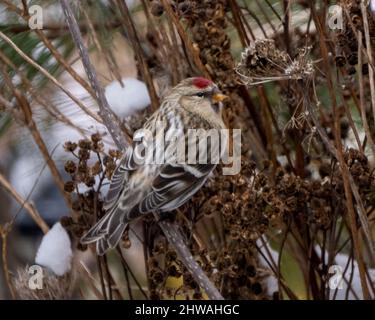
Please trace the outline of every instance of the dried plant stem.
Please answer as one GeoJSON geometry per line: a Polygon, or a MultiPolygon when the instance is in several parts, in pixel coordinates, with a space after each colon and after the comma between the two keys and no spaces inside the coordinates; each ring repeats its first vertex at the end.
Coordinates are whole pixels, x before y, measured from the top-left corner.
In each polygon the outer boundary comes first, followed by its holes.
{"type": "Polygon", "coordinates": [[[374,63],[373,59],[371,42],[370,35],[368,19],[367,14],[367,9],[365,5],[365,1],[361,0],[361,8],[364,30],[366,44],[367,54],[369,62],[369,79],[370,85],[371,99],[373,115],[373,116],[375,120],[375,80],[374,63]]]}
{"type": "Polygon", "coordinates": [[[155,19],[153,15],[151,15],[149,8],[149,3],[145,0],[141,0],[142,5],[144,10],[150,32],[154,35],[158,44],[158,49],[153,52],[158,55],[158,59],[161,61],[165,61],[166,67],[168,66],[167,59],[170,59],[171,65],[170,67],[171,69],[172,85],[177,85],[178,81],[183,78],[180,66],[178,63],[178,58],[180,58],[178,45],[177,38],[170,20],[167,21],[169,29],[169,33],[171,37],[171,42],[167,32],[162,22],[156,26],[155,19]],[[172,52],[175,54],[168,54],[172,52]]]}
{"type": "MultiPolygon", "coordinates": [[[[58,36],[65,35],[68,28],[66,25],[52,24],[54,25],[43,24],[43,30],[49,32],[46,38],[48,41],[52,41],[49,39],[53,39],[58,36]]],[[[26,24],[13,24],[5,25],[1,24],[0,27],[6,29],[7,32],[15,34],[26,32],[35,31],[30,29],[30,27],[26,24]]],[[[80,23],[79,26],[82,33],[89,33],[91,28],[85,23],[80,23]]],[[[119,27],[122,25],[117,21],[113,22],[109,22],[106,26],[114,29],[119,27]]],[[[100,29],[101,25],[94,23],[93,26],[95,30],[100,29]]],[[[14,11],[11,7],[10,9],[14,11]]],[[[8,0],[1,0],[6,1],[8,0]]],[[[68,70],[65,71],[69,72],[68,70]]]]}
{"type": "MultiPolygon", "coordinates": [[[[123,268],[123,269],[127,271],[133,279],[138,288],[138,289],[147,300],[148,298],[148,297],[146,293],[143,289],[140,283],[134,273],[131,269],[123,255],[121,250],[118,246],[116,249],[120,258],[123,268]]],[[[129,282],[128,285],[130,286],[129,282]]]]}
{"type": "Polygon", "coordinates": [[[127,5],[125,1],[121,0],[117,0],[117,2],[123,17],[124,17],[124,22],[126,29],[134,48],[137,59],[140,64],[140,68],[150,94],[151,102],[151,106],[153,111],[157,110],[159,106],[159,99],[156,92],[151,75],[146,62],[144,58],[142,48],[140,42],[134,23],[132,19],[127,5]]]}
{"type": "Polygon", "coordinates": [[[363,80],[362,67],[363,58],[362,55],[362,34],[359,30],[358,35],[358,63],[359,67],[358,74],[359,85],[360,101],[359,106],[360,104],[360,111],[362,122],[363,127],[367,138],[367,141],[371,148],[374,155],[375,155],[375,146],[373,138],[370,129],[367,119],[366,110],[366,106],[364,94],[363,80]]]}
{"type": "Polygon", "coordinates": [[[100,280],[101,288],[104,299],[104,300],[108,300],[105,283],[104,278],[103,270],[102,265],[102,260],[100,256],[96,256],[98,272],[99,272],[99,276],[100,280]]]}
{"type": "Polygon", "coordinates": [[[161,0],[161,2],[168,16],[173,22],[183,42],[191,55],[192,58],[196,66],[199,70],[205,77],[210,78],[210,76],[206,68],[203,64],[199,56],[199,54],[198,50],[194,48],[193,44],[184,30],[181,25],[179,20],[178,19],[171,6],[166,0],[161,0]]]}
{"type": "Polygon", "coordinates": [[[105,271],[105,275],[107,279],[108,289],[108,296],[109,300],[113,300],[113,291],[112,287],[113,279],[111,275],[109,270],[108,263],[106,255],[105,255],[101,258],[103,258],[104,269],[105,271]]]}
{"type": "Polygon", "coordinates": [[[103,90],[98,80],[95,69],[92,66],[87,49],[84,45],[81,33],[79,29],[77,21],[67,0],[60,0],[60,3],[63,9],[66,20],[73,39],[78,49],[86,72],[90,83],[94,91],[100,109],[99,113],[117,146],[123,148],[128,146],[128,142],[126,141],[124,133],[121,130],[116,117],[109,106],[103,90]]]}
{"type": "MultiPolygon", "coordinates": [[[[267,22],[270,26],[274,34],[278,33],[275,27],[264,8],[263,5],[260,4],[259,0],[256,0],[257,7],[259,8],[262,13],[262,14],[265,18],[267,22]]],[[[246,9],[247,7],[247,3],[245,3],[246,9]]],[[[267,36],[265,33],[265,37],[267,38],[267,36]]]]}
{"type": "MultiPolygon", "coordinates": [[[[352,233],[352,237],[357,261],[359,266],[361,282],[364,295],[368,300],[369,294],[367,283],[365,277],[365,267],[360,247],[358,230],[356,224],[356,218],[352,196],[353,193],[359,207],[358,214],[365,232],[365,236],[368,242],[371,243],[371,233],[366,231],[366,225],[368,226],[367,215],[364,220],[360,218],[363,216],[363,206],[360,206],[361,200],[358,190],[350,173],[344,161],[342,151],[340,153],[331,143],[315,114],[315,110],[307,104],[309,113],[319,135],[329,151],[339,162],[344,182],[344,188],[349,216],[350,224],[350,229],[352,233]]],[[[370,251],[372,251],[370,244],[370,251]]]]}
{"type": "Polygon", "coordinates": [[[21,92],[21,91],[14,87],[13,83],[4,69],[5,68],[0,68],[3,75],[5,82],[11,91],[17,102],[19,110],[21,113],[19,117],[14,109],[13,113],[16,119],[24,124],[29,130],[32,136],[48,166],[51,172],[52,176],[55,181],[57,186],[62,194],[69,209],[71,206],[71,200],[70,195],[65,192],[64,187],[64,183],[57,167],[55,163],[50,156],[49,151],[43,139],[33,118],[33,114],[32,109],[27,99],[21,92]]]}
{"type": "MultiPolygon", "coordinates": [[[[243,48],[249,45],[249,40],[245,30],[244,25],[242,22],[242,18],[243,16],[241,11],[236,1],[232,0],[229,0],[229,2],[233,16],[235,26],[238,31],[240,40],[242,44],[243,48]]],[[[261,24],[260,27],[262,28],[261,24]]]]}
{"type": "MultiPolygon", "coordinates": [[[[159,225],[165,235],[171,246],[173,246],[186,268],[190,271],[195,280],[199,285],[206,293],[208,297],[212,300],[222,300],[224,299],[218,290],[209,279],[195,260],[188,248],[184,242],[183,237],[178,227],[175,223],[171,223],[167,221],[159,220],[159,225]]],[[[154,213],[155,219],[160,219],[158,214],[154,213]]]]}
{"type": "Polygon", "coordinates": [[[0,184],[6,192],[10,194],[18,203],[24,207],[31,217],[41,229],[44,233],[47,233],[49,229],[48,225],[46,223],[32,204],[28,202],[25,202],[23,198],[21,196],[14,188],[4,176],[0,173],[0,184]]]}
{"type": "MultiPolygon", "coordinates": [[[[369,248],[368,253],[373,264],[375,260],[375,247],[367,216],[367,214],[357,187],[353,178],[344,162],[340,166],[341,170],[346,171],[347,175],[343,174],[344,183],[346,176],[350,185],[351,191],[357,203],[358,216],[361,223],[366,241],[369,248]]],[[[310,106],[310,102],[306,102],[307,107],[312,120],[323,142],[333,157],[339,161],[340,157],[339,150],[342,150],[341,142],[339,148],[335,148],[330,141],[325,131],[322,127],[316,115],[315,114],[315,110],[310,106]]],[[[355,225],[352,224],[355,219],[351,223],[351,225],[354,229],[355,225]]],[[[351,195],[349,201],[352,199],[351,195]]],[[[353,212],[354,216],[356,214],[353,212]]],[[[350,195],[346,195],[347,197],[350,195]]]]}
{"type": "Polygon", "coordinates": [[[290,37],[291,15],[291,7],[290,9],[291,2],[288,0],[283,0],[284,16],[283,20],[284,32],[284,42],[286,46],[286,50],[289,55],[291,55],[291,51],[290,44],[291,44],[290,37]]]}
{"type": "MultiPolygon", "coordinates": [[[[169,32],[171,40],[172,43],[170,43],[167,33],[168,32],[165,32],[164,37],[165,41],[168,46],[169,52],[174,53],[179,53],[179,49],[177,37],[174,24],[172,23],[170,19],[169,18],[167,22],[168,24],[169,32]]],[[[176,85],[179,81],[183,79],[183,75],[181,75],[181,71],[179,67],[178,59],[175,54],[170,54],[169,56],[171,57],[173,62],[172,67],[175,71],[172,71],[173,80],[173,84],[176,85]],[[175,78],[178,77],[178,79],[175,78]]],[[[164,27],[161,23],[160,26],[162,28],[164,27]]]]}
{"type": "Polygon", "coordinates": [[[272,11],[274,13],[278,20],[283,23],[283,20],[279,14],[275,9],[271,3],[270,4],[269,0],[265,0],[265,1],[268,6],[272,11]]]}
{"type": "MultiPolygon", "coordinates": [[[[366,277],[365,266],[361,250],[359,239],[359,235],[356,222],[356,216],[352,196],[353,195],[357,203],[359,210],[357,210],[369,248],[369,253],[373,261],[374,251],[373,241],[368,223],[367,214],[363,210],[363,204],[357,188],[346,164],[345,165],[340,137],[340,128],[338,120],[335,92],[332,80],[330,76],[331,72],[331,68],[329,64],[327,44],[322,39],[326,38],[325,32],[317,15],[316,8],[312,5],[310,5],[311,11],[320,36],[320,48],[327,73],[327,79],[330,97],[333,106],[334,120],[334,136],[337,149],[333,146],[331,144],[325,132],[321,127],[319,121],[315,120],[314,123],[323,141],[329,146],[329,150],[338,161],[342,173],[344,188],[348,211],[348,218],[350,222],[350,228],[352,235],[354,248],[354,252],[359,268],[360,277],[363,294],[365,299],[369,299],[370,297],[366,277]]],[[[315,112],[311,107],[309,111],[315,112]]],[[[310,105],[308,101],[306,105],[310,105]]]]}
{"type": "MultiPolygon", "coordinates": [[[[44,44],[49,50],[59,64],[86,90],[90,93],[90,95],[94,97],[94,92],[88,84],[71,66],[58,51],[47,37],[42,30],[38,29],[33,29],[40,38],[44,44]]],[[[16,13],[28,23],[30,16],[27,9],[27,4],[25,4],[24,10],[20,9],[20,8],[13,4],[8,0],[2,0],[7,6],[10,10],[16,13]]],[[[64,27],[63,26],[59,26],[54,28],[58,30],[64,27]]],[[[43,26],[43,29],[50,29],[47,27],[43,26]]],[[[29,28],[28,25],[26,30],[30,30],[30,26],[29,28]]]]}
{"type": "Polygon", "coordinates": [[[12,282],[10,278],[10,274],[8,266],[7,253],[7,241],[8,235],[10,231],[10,224],[6,224],[5,226],[0,226],[0,234],[2,242],[2,254],[3,268],[5,279],[7,283],[7,285],[11,294],[12,299],[16,299],[15,289],[12,282]]]}
{"type": "Polygon", "coordinates": [[[90,272],[86,265],[81,261],[80,262],[78,265],[79,265],[80,269],[82,269],[82,273],[81,274],[89,281],[87,282],[95,295],[98,299],[103,300],[104,300],[104,296],[102,294],[97,288],[96,280],[95,278],[90,272]]]}
{"type": "Polygon", "coordinates": [[[34,100],[39,104],[44,107],[47,112],[53,117],[78,131],[82,136],[85,132],[80,128],[76,126],[59,110],[58,110],[54,104],[42,97],[37,89],[33,87],[32,82],[28,79],[24,73],[20,71],[14,63],[6,56],[0,51],[0,59],[7,65],[12,68],[15,73],[19,75],[22,81],[22,84],[25,88],[31,95],[34,100]]]}
{"type": "MultiPolygon", "coordinates": [[[[293,300],[299,300],[298,296],[289,288],[281,272],[281,260],[283,248],[285,241],[283,241],[281,247],[279,251],[278,261],[274,261],[274,259],[270,250],[267,240],[262,237],[260,239],[262,243],[262,247],[256,246],[258,252],[263,258],[271,270],[274,276],[278,281],[278,288],[284,290],[288,297],[293,300]],[[264,253],[262,249],[264,249],[264,253]]],[[[284,240],[286,239],[284,236],[284,240]]]]}
{"type": "Polygon", "coordinates": [[[94,93],[92,89],[88,84],[73,68],[51,43],[43,32],[43,31],[36,29],[36,32],[41,39],[42,41],[49,50],[54,57],[59,63],[72,77],[75,80],[93,97],[94,97],[94,93]]]}
{"type": "Polygon", "coordinates": [[[102,122],[100,118],[88,108],[68,90],[54,77],[45,69],[24,53],[13,41],[2,32],[0,30],[0,38],[2,39],[10,45],[23,59],[39,71],[66,94],[70,98],[86,113],[98,122],[102,122]]]}
{"type": "MultiPolygon", "coordinates": [[[[121,74],[120,74],[118,65],[116,63],[113,58],[112,51],[110,50],[106,50],[106,48],[102,46],[102,45],[99,40],[96,28],[95,29],[94,24],[91,19],[87,12],[88,11],[83,9],[81,10],[84,15],[87,22],[89,32],[88,35],[90,35],[93,40],[95,46],[98,50],[99,54],[105,58],[108,68],[117,81],[121,83],[122,84],[121,74]]],[[[95,95],[93,95],[93,98],[95,98],[95,95]]]]}
{"type": "MultiPolygon", "coordinates": [[[[259,21],[258,17],[253,17],[255,16],[253,12],[249,8],[247,3],[244,3],[245,8],[244,9],[249,15],[256,20],[259,26],[259,27],[262,32],[264,37],[267,38],[268,38],[266,31],[264,29],[263,25],[260,25],[258,22],[259,21]]],[[[255,36],[251,26],[250,25],[249,21],[246,20],[244,16],[244,20],[243,21],[246,28],[250,35],[251,40],[254,41],[257,37],[255,36]]]]}

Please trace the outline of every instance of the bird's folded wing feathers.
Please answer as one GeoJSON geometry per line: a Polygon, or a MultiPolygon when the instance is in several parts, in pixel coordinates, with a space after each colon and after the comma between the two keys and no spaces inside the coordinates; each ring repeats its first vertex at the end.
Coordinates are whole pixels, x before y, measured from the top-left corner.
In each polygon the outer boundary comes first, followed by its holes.
{"type": "MultiPolygon", "coordinates": [[[[154,179],[152,185],[152,191],[138,204],[138,212],[142,214],[148,213],[156,210],[163,211],[170,211],[179,207],[192,197],[202,186],[216,166],[216,163],[211,163],[211,150],[214,154],[219,152],[219,144],[213,144],[209,139],[203,150],[203,155],[207,156],[207,163],[199,163],[199,153],[196,154],[196,164],[189,164],[189,149],[192,143],[197,143],[194,141],[185,141],[185,163],[179,163],[168,158],[169,163],[165,164],[159,173],[154,179]]],[[[186,137],[181,138],[186,139],[186,137]]]]}
{"type": "Polygon", "coordinates": [[[158,210],[163,211],[169,211],[177,208],[190,199],[191,196],[196,193],[206,180],[208,176],[215,167],[215,165],[209,164],[192,166],[188,165],[166,165],[160,173],[155,179],[152,186],[152,191],[140,202],[138,207],[139,213],[143,214],[158,210]]]}
{"type": "Polygon", "coordinates": [[[133,158],[133,148],[129,147],[114,172],[112,177],[110,186],[105,201],[104,208],[107,212],[114,208],[129,178],[129,173],[137,168],[137,166],[133,158]]]}

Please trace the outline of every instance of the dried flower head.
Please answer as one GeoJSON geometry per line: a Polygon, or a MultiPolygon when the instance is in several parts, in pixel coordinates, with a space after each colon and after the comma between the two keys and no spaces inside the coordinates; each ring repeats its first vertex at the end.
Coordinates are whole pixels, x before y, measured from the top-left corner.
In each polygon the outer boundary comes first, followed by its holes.
{"type": "Polygon", "coordinates": [[[243,80],[248,85],[253,85],[273,81],[292,79],[296,80],[301,79],[305,79],[311,76],[314,70],[312,62],[307,58],[310,48],[306,47],[299,52],[295,59],[291,59],[287,53],[277,48],[274,40],[268,39],[258,39],[250,44],[250,46],[242,53],[241,62],[237,65],[236,70],[243,80]]]}

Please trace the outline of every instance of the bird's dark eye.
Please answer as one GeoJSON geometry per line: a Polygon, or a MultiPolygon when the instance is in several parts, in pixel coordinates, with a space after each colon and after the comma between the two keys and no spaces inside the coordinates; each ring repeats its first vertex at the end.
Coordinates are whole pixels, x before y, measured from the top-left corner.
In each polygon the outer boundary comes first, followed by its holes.
{"type": "Polygon", "coordinates": [[[200,92],[195,95],[199,97],[204,97],[205,95],[205,93],[204,92],[200,92]]]}

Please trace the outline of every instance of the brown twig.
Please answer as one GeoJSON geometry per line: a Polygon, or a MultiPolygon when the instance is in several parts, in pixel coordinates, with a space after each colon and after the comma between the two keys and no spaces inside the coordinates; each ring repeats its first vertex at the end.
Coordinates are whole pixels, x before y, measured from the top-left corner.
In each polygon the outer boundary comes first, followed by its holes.
{"type": "Polygon", "coordinates": [[[80,263],[78,265],[81,270],[82,268],[82,270],[81,274],[88,280],[87,282],[95,295],[98,299],[104,300],[104,297],[102,293],[97,289],[97,285],[95,284],[96,280],[87,267],[81,260],[80,263]]]}
{"type": "Polygon", "coordinates": [[[148,298],[148,297],[146,293],[143,289],[140,283],[134,273],[131,269],[123,255],[121,250],[118,246],[116,249],[120,257],[120,259],[124,269],[126,269],[130,274],[137,286],[139,290],[143,295],[147,300],[148,298]]]}
{"type": "Polygon", "coordinates": [[[174,13],[172,8],[170,4],[165,0],[161,0],[161,2],[168,16],[173,22],[177,29],[178,33],[186,47],[191,55],[191,57],[195,64],[201,74],[208,78],[210,78],[210,76],[206,68],[203,64],[199,56],[199,53],[197,49],[196,49],[186,33],[183,28],[175,13],[174,13]]]}
{"type": "Polygon", "coordinates": [[[13,300],[16,299],[15,289],[11,280],[8,266],[7,251],[7,241],[8,235],[10,231],[10,224],[5,224],[4,226],[0,225],[0,234],[2,242],[2,253],[3,269],[6,282],[13,300]]]}
{"type": "Polygon", "coordinates": [[[369,62],[369,79],[370,85],[371,99],[373,115],[373,116],[375,120],[375,79],[374,64],[372,50],[372,46],[370,36],[369,26],[367,13],[367,9],[365,5],[365,1],[361,1],[361,9],[363,22],[365,38],[366,44],[367,54],[369,62]]]}
{"type": "MultiPolygon", "coordinates": [[[[28,100],[26,96],[19,90],[15,88],[11,80],[4,69],[5,68],[0,68],[5,82],[15,98],[20,112],[22,116],[20,116],[18,120],[22,122],[29,130],[43,157],[48,165],[51,172],[52,176],[61,192],[67,204],[68,208],[71,208],[71,199],[69,195],[65,192],[64,187],[64,183],[61,176],[59,171],[55,163],[50,156],[49,151],[43,139],[33,118],[33,114],[32,109],[28,100]]],[[[16,118],[17,118],[17,114],[14,113],[16,118]]]]}
{"type": "Polygon", "coordinates": [[[100,118],[88,108],[68,90],[53,76],[45,69],[24,53],[13,41],[2,32],[0,30],[0,38],[2,39],[10,45],[23,59],[39,71],[54,84],[60,89],[80,107],[83,111],[89,115],[98,122],[102,122],[100,118]]]}
{"type": "Polygon", "coordinates": [[[195,280],[199,285],[206,293],[208,297],[212,300],[223,300],[222,296],[218,290],[212,283],[195,260],[191,253],[184,242],[183,237],[177,225],[174,223],[169,222],[165,220],[160,220],[158,213],[154,213],[155,219],[159,220],[158,224],[162,230],[167,239],[171,246],[173,246],[186,268],[190,271],[195,280]]]}
{"type": "Polygon", "coordinates": [[[360,110],[363,127],[367,138],[367,140],[371,148],[374,155],[375,155],[375,145],[373,139],[367,119],[366,110],[363,81],[362,64],[363,59],[362,54],[362,34],[359,30],[358,33],[358,63],[359,67],[358,74],[359,87],[360,99],[360,110]]]}
{"type": "Polygon", "coordinates": [[[82,61],[90,83],[95,92],[95,96],[100,109],[99,113],[108,130],[117,146],[120,146],[122,149],[128,146],[128,143],[123,132],[121,130],[116,117],[109,106],[103,90],[98,80],[95,70],[91,64],[87,49],[84,45],[81,33],[79,29],[77,21],[67,0],[60,0],[60,3],[63,9],[71,34],[76,45],[79,50],[82,61]]]}
{"type": "Polygon", "coordinates": [[[39,89],[34,88],[32,83],[26,76],[7,56],[0,52],[0,59],[14,71],[21,79],[23,88],[30,93],[33,99],[39,104],[44,107],[45,110],[53,117],[78,131],[79,133],[83,135],[84,131],[76,126],[52,103],[40,95],[39,89]]]}
{"type": "Polygon", "coordinates": [[[24,207],[31,217],[41,229],[44,233],[47,233],[49,229],[48,225],[46,223],[40,215],[34,206],[30,203],[25,201],[14,188],[4,176],[0,173],[0,184],[6,192],[10,194],[18,203],[24,207]]]}
{"type": "Polygon", "coordinates": [[[136,57],[140,64],[140,68],[148,89],[150,95],[151,101],[151,107],[153,111],[157,110],[159,106],[159,99],[156,92],[153,82],[151,74],[149,70],[146,62],[144,58],[143,52],[137,32],[133,21],[131,17],[129,9],[125,1],[121,0],[117,0],[118,5],[121,13],[124,19],[124,23],[126,30],[129,35],[130,40],[133,45],[135,51],[136,57]]]}
{"type": "MultiPolygon", "coordinates": [[[[314,122],[323,141],[328,145],[328,149],[331,153],[338,161],[342,173],[345,193],[348,210],[348,216],[350,223],[354,248],[354,252],[359,268],[362,289],[365,299],[369,299],[370,297],[366,279],[365,268],[360,245],[358,231],[356,223],[356,218],[352,196],[353,194],[359,208],[358,213],[366,238],[370,247],[370,256],[374,254],[373,247],[373,241],[369,229],[367,217],[363,217],[363,204],[357,188],[347,166],[344,161],[342,147],[340,137],[340,128],[338,122],[336,100],[334,93],[333,84],[330,75],[330,67],[328,57],[328,50],[326,44],[322,39],[325,39],[325,33],[318,17],[314,6],[310,4],[311,11],[316,25],[321,37],[320,40],[320,48],[325,66],[327,71],[327,79],[331,103],[333,104],[334,122],[334,133],[337,149],[333,146],[331,144],[324,130],[320,126],[319,121],[315,120],[314,122]]],[[[310,111],[314,112],[310,107],[310,111]]]]}

